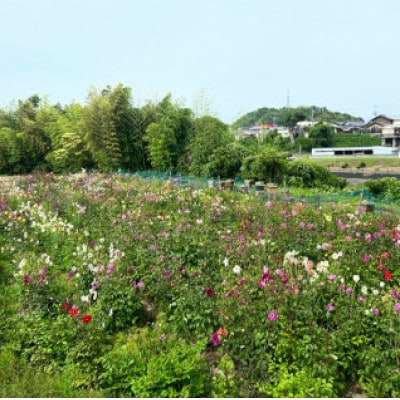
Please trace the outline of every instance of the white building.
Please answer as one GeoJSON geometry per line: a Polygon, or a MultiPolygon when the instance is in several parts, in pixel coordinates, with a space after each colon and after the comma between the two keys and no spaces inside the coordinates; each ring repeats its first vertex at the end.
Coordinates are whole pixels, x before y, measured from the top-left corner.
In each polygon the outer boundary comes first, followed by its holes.
{"type": "Polygon", "coordinates": [[[349,147],[327,148],[312,148],[311,157],[320,157],[353,156],[398,156],[399,154],[397,149],[395,148],[376,146],[370,147],[349,147]]]}

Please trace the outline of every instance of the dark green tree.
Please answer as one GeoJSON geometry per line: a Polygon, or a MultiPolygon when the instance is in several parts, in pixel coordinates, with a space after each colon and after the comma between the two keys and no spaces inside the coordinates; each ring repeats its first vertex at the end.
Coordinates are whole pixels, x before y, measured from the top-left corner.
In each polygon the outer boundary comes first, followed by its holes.
{"type": "Polygon", "coordinates": [[[225,147],[234,142],[234,136],[229,130],[228,126],[218,119],[210,116],[204,116],[194,120],[194,133],[190,143],[190,172],[197,176],[203,176],[208,174],[207,165],[211,159],[212,155],[221,147],[225,147]]]}
{"type": "Polygon", "coordinates": [[[210,157],[205,169],[206,171],[206,175],[210,177],[219,177],[223,179],[229,178],[233,179],[240,174],[240,169],[242,165],[243,161],[249,153],[246,148],[242,146],[237,142],[229,143],[225,146],[217,148],[210,157]]]}
{"type": "Polygon", "coordinates": [[[267,182],[280,183],[282,182],[287,168],[288,163],[287,159],[288,155],[286,152],[281,152],[272,148],[270,149],[263,149],[263,151],[257,154],[246,157],[241,168],[241,177],[245,179],[260,180],[267,182]]]}
{"type": "Polygon", "coordinates": [[[178,105],[171,102],[171,96],[167,95],[160,103],[157,112],[156,118],[157,122],[153,122],[148,127],[144,139],[147,144],[149,159],[153,168],[159,171],[186,172],[187,168],[187,150],[192,131],[193,117],[192,111],[187,108],[182,108],[178,105]]]}
{"type": "MultiPolygon", "coordinates": [[[[51,148],[51,140],[46,133],[45,128],[49,120],[45,118],[46,112],[40,112],[40,106],[42,102],[38,95],[34,95],[24,101],[19,100],[16,112],[16,131],[21,133],[24,138],[24,143],[25,147],[24,154],[24,168],[28,172],[37,169],[48,168],[48,164],[45,158],[48,152],[51,148]]],[[[47,104],[43,107],[47,108],[47,104]]]]}
{"type": "Polygon", "coordinates": [[[308,136],[312,143],[312,147],[332,147],[334,134],[332,127],[323,123],[319,123],[309,128],[308,132],[308,136]]]}
{"type": "Polygon", "coordinates": [[[108,92],[104,91],[99,95],[96,90],[92,89],[89,94],[89,104],[83,109],[83,128],[88,148],[97,169],[104,171],[110,171],[121,167],[122,157],[121,145],[116,131],[115,122],[112,105],[107,96],[108,92]]]}
{"type": "Polygon", "coordinates": [[[133,158],[137,157],[135,145],[135,136],[133,132],[133,109],[131,103],[131,89],[120,84],[118,84],[114,89],[109,91],[108,96],[111,106],[112,117],[114,120],[114,125],[116,138],[115,143],[118,142],[120,147],[121,155],[121,167],[125,169],[131,169],[134,164],[133,158]]]}
{"type": "Polygon", "coordinates": [[[132,133],[131,142],[132,146],[131,165],[131,170],[146,170],[151,168],[149,153],[147,143],[144,139],[147,129],[151,123],[156,122],[157,118],[156,106],[148,102],[146,105],[141,108],[133,108],[131,113],[132,117],[132,133]]]}

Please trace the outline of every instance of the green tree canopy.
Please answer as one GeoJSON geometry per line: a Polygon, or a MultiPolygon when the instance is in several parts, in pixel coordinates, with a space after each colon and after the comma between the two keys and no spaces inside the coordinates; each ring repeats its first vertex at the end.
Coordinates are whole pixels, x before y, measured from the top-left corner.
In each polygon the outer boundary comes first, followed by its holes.
{"type": "Polygon", "coordinates": [[[271,148],[269,149],[263,149],[263,151],[255,155],[250,156],[244,159],[241,171],[241,177],[245,179],[259,180],[267,182],[280,183],[282,182],[286,171],[288,162],[287,159],[287,153],[278,151],[271,148]]]}
{"type": "Polygon", "coordinates": [[[310,138],[313,147],[331,147],[333,143],[333,139],[334,135],[333,128],[328,125],[323,123],[319,123],[309,128],[308,133],[308,137],[310,138]]]}
{"type": "Polygon", "coordinates": [[[159,105],[158,110],[161,116],[154,122],[148,126],[144,139],[148,146],[149,159],[153,168],[159,171],[184,172],[187,168],[187,162],[186,158],[187,152],[187,147],[189,143],[192,131],[193,117],[192,111],[187,108],[183,108],[178,105],[171,102],[171,96],[167,95],[159,105]]]}
{"type": "Polygon", "coordinates": [[[204,116],[194,120],[194,134],[190,143],[190,157],[191,161],[190,172],[198,176],[203,176],[208,174],[207,165],[215,151],[222,147],[225,147],[234,141],[234,136],[229,130],[228,126],[218,119],[210,116],[204,116]]]}
{"type": "MultiPolygon", "coordinates": [[[[232,128],[249,127],[259,124],[275,124],[281,126],[285,126],[284,119],[287,107],[277,108],[272,108],[264,107],[247,113],[241,117],[232,124],[232,128]]],[[[305,115],[305,120],[326,122],[333,123],[346,122],[351,121],[364,122],[362,118],[345,113],[329,110],[325,107],[319,107],[314,105],[312,106],[301,106],[290,109],[293,110],[297,110],[305,115]]]]}

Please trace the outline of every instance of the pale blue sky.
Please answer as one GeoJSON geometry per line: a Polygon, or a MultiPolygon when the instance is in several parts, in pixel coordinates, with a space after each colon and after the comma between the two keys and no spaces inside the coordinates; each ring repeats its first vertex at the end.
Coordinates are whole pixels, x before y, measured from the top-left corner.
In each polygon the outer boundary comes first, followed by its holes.
{"type": "Polygon", "coordinates": [[[306,105],[324,106],[333,111],[346,112],[369,120],[376,112],[400,118],[400,0],[0,0],[1,19],[0,28],[1,67],[0,80],[0,107],[6,107],[13,101],[27,98],[36,93],[53,103],[70,104],[73,100],[85,104],[89,86],[100,88],[121,83],[132,88],[133,103],[141,107],[147,99],[158,101],[170,92],[174,98],[193,108],[197,104],[201,93],[206,94],[210,110],[224,122],[231,123],[245,113],[263,107],[280,107],[306,105]]]}

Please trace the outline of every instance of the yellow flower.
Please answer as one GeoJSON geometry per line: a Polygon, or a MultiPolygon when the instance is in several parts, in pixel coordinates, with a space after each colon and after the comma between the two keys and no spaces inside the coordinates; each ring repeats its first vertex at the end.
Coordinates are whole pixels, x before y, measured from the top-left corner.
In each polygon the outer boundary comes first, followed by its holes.
{"type": "Polygon", "coordinates": [[[326,221],[331,222],[332,220],[332,215],[325,214],[325,217],[326,221]]]}

